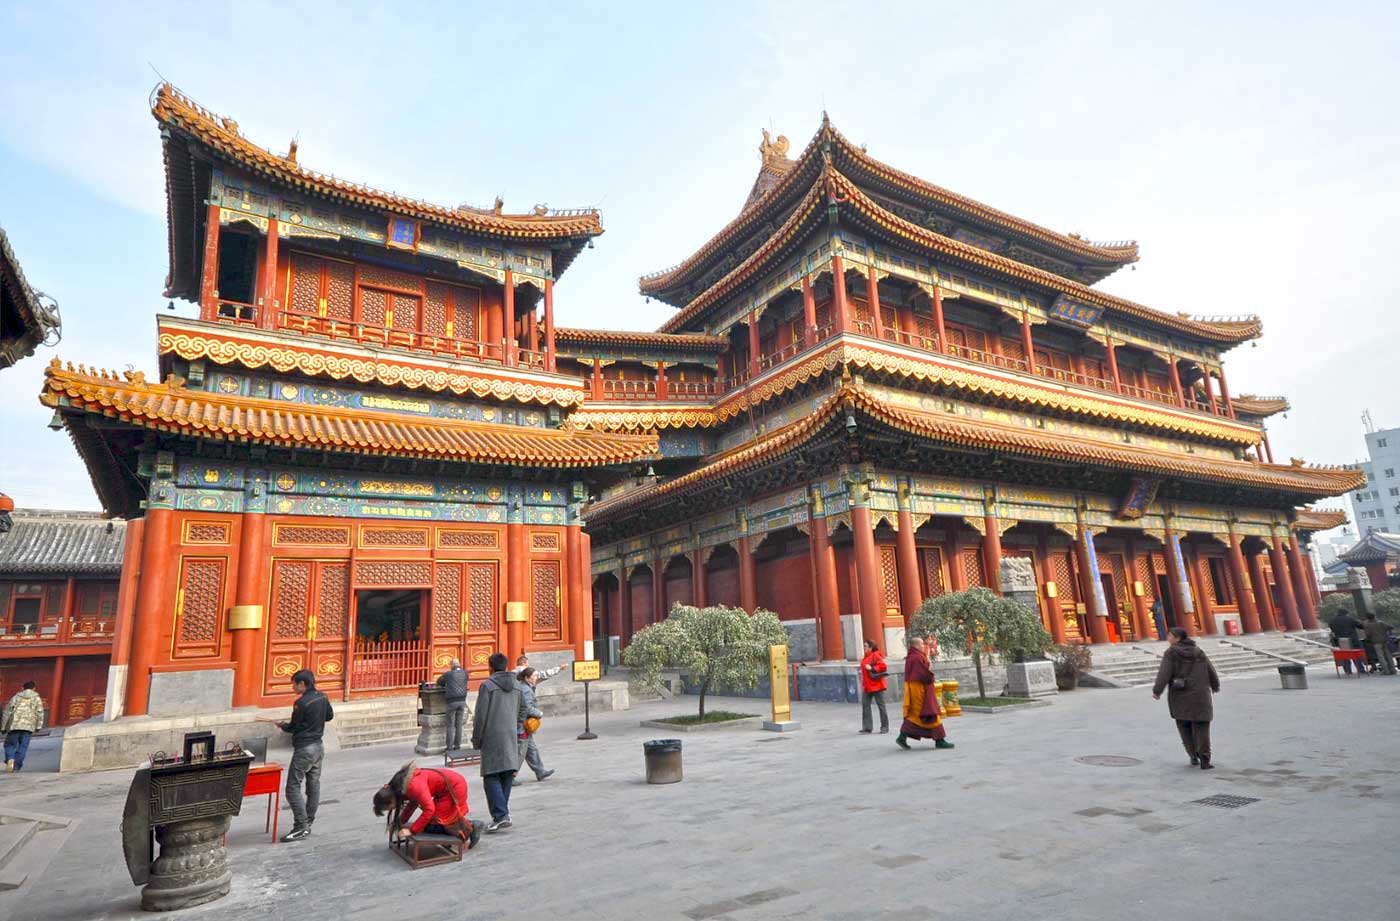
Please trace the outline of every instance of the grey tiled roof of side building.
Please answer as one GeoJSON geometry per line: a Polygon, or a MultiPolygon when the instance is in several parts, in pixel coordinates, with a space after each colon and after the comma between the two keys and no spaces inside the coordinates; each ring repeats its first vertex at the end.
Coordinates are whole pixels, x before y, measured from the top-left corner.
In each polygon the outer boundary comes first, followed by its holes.
{"type": "Polygon", "coordinates": [[[116,575],[120,573],[126,525],[126,520],[104,518],[94,512],[29,509],[16,509],[11,514],[13,525],[9,532],[0,534],[0,576],[81,575],[116,575]]]}

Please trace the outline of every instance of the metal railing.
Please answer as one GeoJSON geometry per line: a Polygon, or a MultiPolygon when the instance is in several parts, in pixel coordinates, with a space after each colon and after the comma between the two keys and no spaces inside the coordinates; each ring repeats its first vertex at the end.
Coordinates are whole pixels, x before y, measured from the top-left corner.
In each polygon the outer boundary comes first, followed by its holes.
{"type": "Polygon", "coordinates": [[[350,687],[357,691],[387,690],[405,688],[415,688],[428,677],[429,650],[420,641],[356,641],[353,651],[350,679],[350,687]]]}

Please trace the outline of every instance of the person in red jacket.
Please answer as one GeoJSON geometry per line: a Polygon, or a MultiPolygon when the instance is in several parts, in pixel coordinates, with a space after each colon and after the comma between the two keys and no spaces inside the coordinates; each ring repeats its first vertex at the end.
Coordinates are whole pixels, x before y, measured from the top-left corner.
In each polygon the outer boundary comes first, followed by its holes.
{"type": "Polygon", "coordinates": [[[435,768],[419,768],[413,761],[398,771],[374,796],[374,811],[377,816],[388,814],[386,822],[391,840],[424,833],[455,835],[467,841],[469,849],[475,846],[480,836],[481,826],[468,818],[467,787],[465,779],[455,771],[435,768]],[[415,812],[419,813],[418,818],[408,825],[415,812]]]}
{"type": "Polygon", "coordinates": [[[870,640],[864,642],[866,653],[860,664],[861,678],[862,727],[861,733],[868,734],[873,731],[871,708],[872,701],[877,705],[880,716],[881,733],[889,733],[889,722],[884,695],[887,688],[887,664],[880,652],[876,643],[870,640]]]}

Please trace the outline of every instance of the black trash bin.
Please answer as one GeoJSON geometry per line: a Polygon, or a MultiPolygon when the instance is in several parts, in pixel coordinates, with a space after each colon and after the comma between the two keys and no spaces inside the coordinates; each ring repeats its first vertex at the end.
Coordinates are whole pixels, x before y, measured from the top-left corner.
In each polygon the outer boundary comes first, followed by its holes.
{"type": "Polygon", "coordinates": [[[646,770],[646,781],[650,784],[666,784],[680,782],[682,778],[682,744],[680,739],[663,739],[644,742],[644,751],[646,770]]]}
{"type": "Polygon", "coordinates": [[[1278,667],[1282,689],[1308,689],[1305,666],[1301,664],[1286,664],[1278,667]]]}

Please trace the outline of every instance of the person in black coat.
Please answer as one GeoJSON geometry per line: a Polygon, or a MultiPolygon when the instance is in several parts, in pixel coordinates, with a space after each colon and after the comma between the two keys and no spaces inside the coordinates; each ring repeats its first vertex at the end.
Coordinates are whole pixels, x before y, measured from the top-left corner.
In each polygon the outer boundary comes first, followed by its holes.
{"type": "Polygon", "coordinates": [[[1189,636],[1184,628],[1172,627],[1168,635],[1169,647],[1163,657],[1153,688],[1153,699],[1160,699],[1163,690],[1167,690],[1170,716],[1176,721],[1181,740],[1193,765],[1199,765],[1202,770],[1213,769],[1209,726],[1213,718],[1213,695],[1221,690],[1218,675],[1205,653],[1189,636]]]}
{"type": "MultiPolygon", "coordinates": [[[[1347,612],[1342,611],[1328,623],[1332,636],[1332,645],[1340,649],[1362,650],[1363,646],[1360,637],[1360,623],[1347,612]]],[[[1349,675],[1352,671],[1352,659],[1343,659],[1341,664],[1345,672],[1349,675]]],[[[1366,674],[1366,665],[1358,660],[1356,664],[1357,674],[1366,674]]]]}

